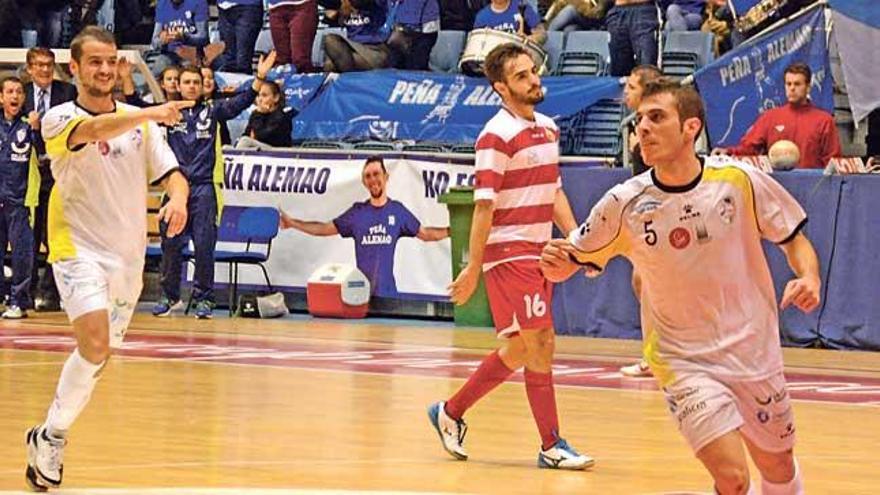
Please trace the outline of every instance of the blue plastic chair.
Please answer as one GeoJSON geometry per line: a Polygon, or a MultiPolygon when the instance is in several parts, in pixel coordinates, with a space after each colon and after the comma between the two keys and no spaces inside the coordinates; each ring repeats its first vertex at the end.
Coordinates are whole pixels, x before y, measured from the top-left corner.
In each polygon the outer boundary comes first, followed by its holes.
{"type": "MultiPolygon", "coordinates": [[[[277,209],[270,207],[232,206],[226,205],[223,209],[217,236],[218,243],[238,244],[242,249],[217,249],[214,254],[214,263],[228,263],[228,282],[231,287],[229,291],[229,315],[234,313],[238,290],[239,265],[254,265],[260,267],[270,292],[274,292],[265,264],[271,254],[271,245],[278,232],[280,215],[277,209]]],[[[188,248],[183,251],[185,256],[194,254],[188,248]]],[[[187,313],[192,303],[192,295],[187,306],[187,313]]]]}

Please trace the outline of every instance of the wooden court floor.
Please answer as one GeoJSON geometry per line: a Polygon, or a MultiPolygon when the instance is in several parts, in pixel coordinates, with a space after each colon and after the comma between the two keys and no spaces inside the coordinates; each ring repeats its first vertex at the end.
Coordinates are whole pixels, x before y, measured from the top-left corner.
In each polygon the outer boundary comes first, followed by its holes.
{"type": "MultiPolygon", "coordinates": [[[[557,390],[563,436],[577,448],[597,457],[596,467],[587,472],[555,472],[535,468],[538,440],[519,374],[467,413],[469,461],[460,463],[446,456],[425,415],[426,406],[453,393],[496,340],[486,330],[465,330],[430,322],[386,321],[346,322],[297,316],[270,321],[217,318],[209,323],[182,317],[159,319],[138,313],[127,338],[125,350],[112,359],[86,411],[73,428],[66,453],[64,494],[317,494],[366,492],[385,493],[609,494],[711,493],[711,482],[679,436],[651,379],[624,379],[615,370],[639,354],[637,342],[561,337],[558,342],[557,390]]],[[[880,439],[880,361],[877,354],[786,349],[799,440],[797,451],[809,494],[866,494],[880,491],[880,464],[876,454],[880,439]]],[[[72,341],[62,314],[0,324],[0,495],[24,489],[24,430],[42,420],[72,341]]]]}

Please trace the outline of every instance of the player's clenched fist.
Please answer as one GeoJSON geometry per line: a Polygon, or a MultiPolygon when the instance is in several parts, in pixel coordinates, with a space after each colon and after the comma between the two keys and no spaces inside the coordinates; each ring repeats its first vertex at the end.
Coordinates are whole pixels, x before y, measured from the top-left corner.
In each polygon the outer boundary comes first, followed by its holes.
{"type": "Polygon", "coordinates": [[[793,304],[806,314],[817,308],[820,302],[820,296],[819,292],[821,284],[819,279],[811,277],[804,277],[790,280],[786,285],[780,305],[782,310],[793,304]]]}
{"type": "Polygon", "coordinates": [[[565,239],[553,239],[546,244],[542,252],[540,263],[540,267],[545,277],[552,282],[560,282],[567,279],[578,270],[578,265],[573,262],[570,256],[572,248],[571,244],[565,239]]]}

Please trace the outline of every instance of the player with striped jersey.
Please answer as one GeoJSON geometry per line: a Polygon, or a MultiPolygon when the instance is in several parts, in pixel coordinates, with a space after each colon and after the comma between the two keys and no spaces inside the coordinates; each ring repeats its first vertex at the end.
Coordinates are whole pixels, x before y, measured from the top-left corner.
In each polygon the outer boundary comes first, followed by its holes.
{"type": "Polygon", "coordinates": [[[785,288],[780,307],[792,304],[807,313],[818,307],[820,282],[816,252],[801,231],[807,219],[804,210],[773,178],[755,169],[729,160],[709,165],[694,154],[694,141],[704,125],[703,103],[693,88],[662,80],[648,83],[638,110],[638,131],[643,157],[653,169],[611,189],[595,206],[587,220],[565,240],[552,240],[545,249],[541,265],[550,280],[563,280],[578,270],[575,259],[595,275],[613,256],[627,256],[641,276],[641,314],[646,358],[665,394],[669,410],[687,442],[715,480],[715,490],[721,494],[757,493],[750,485],[745,445],[761,474],[763,495],[802,494],[803,486],[793,453],[795,434],[792,409],[784,378],[774,286],[761,243],[763,238],[780,246],[796,276],[785,288]]]}
{"type": "Polygon", "coordinates": [[[63,367],[54,398],[44,423],[30,429],[26,436],[28,455],[26,481],[32,490],[41,491],[58,487],[62,483],[64,449],[68,431],[88,401],[113,348],[120,345],[140,294],[146,243],[146,204],[148,183],[162,184],[170,198],[158,216],[169,223],[170,232],[180,232],[186,222],[187,181],[179,171],[177,162],[156,122],[173,125],[181,118],[180,109],[192,106],[192,102],[177,101],[141,110],[114,102],[112,94],[115,85],[118,59],[113,34],[91,25],[72,40],[70,67],[78,82],[77,100],[51,108],[43,118],[41,127],[55,182],[50,198],[48,221],[50,257],[59,291],[78,344],[63,367]]]}
{"type": "Polygon", "coordinates": [[[554,223],[564,232],[572,231],[577,226],[568,201],[561,187],[558,164],[559,130],[550,118],[535,112],[534,107],[543,100],[543,92],[534,62],[522,47],[508,43],[492,50],[484,63],[487,77],[502,99],[502,108],[485,126],[476,143],[476,163],[475,208],[470,238],[468,264],[450,286],[450,297],[455,304],[464,304],[470,298],[483,274],[498,338],[504,339],[499,349],[488,356],[460,390],[447,401],[433,404],[427,413],[448,453],[460,460],[468,459],[462,443],[467,429],[462,417],[466,410],[523,366],[527,396],[541,439],[538,467],[559,469],[584,469],[595,463],[591,457],[579,454],[560,436],[551,366],[554,352],[554,334],[551,305],[552,286],[541,273],[539,263],[542,248],[551,238],[554,223]]]}

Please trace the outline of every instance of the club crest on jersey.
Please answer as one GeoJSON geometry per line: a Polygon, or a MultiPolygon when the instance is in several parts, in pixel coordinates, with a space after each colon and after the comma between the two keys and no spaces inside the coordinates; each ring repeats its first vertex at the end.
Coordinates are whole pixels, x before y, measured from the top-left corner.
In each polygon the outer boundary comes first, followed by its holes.
{"type": "Polygon", "coordinates": [[[395,225],[396,221],[396,219],[395,215],[389,215],[388,218],[388,225],[391,226],[395,225]]]}
{"type": "Polygon", "coordinates": [[[691,240],[691,235],[688,229],[681,227],[677,227],[671,231],[668,237],[669,242],[672,247],[680,250],[686,248],[690,244],[691,240]]]}
{"type": "Polygon", "coordinates": [[[16,134],[16,140],[19,144],[20,143],[24,142],[26,138],[28,133],[27,129],[19,129],[16,134]]]}
{"type": "Polygon", "coordinates": [[[682,216],[679,217],[679,221],[682,222],[692,219],[701,217],[700,211],[695,211],[693,205],[689,204],[684,204],[682,208],[682,216]]]}
{"type": "Polygon", "coordinates": [[[734,199],[730,196],[725,196],[722,200],[717,206],[717,210],[720,216],[722,221],[726,224],[731,224],[735,217],[736,209],[734,199]]]}
{"type": "Polygon", "coordinates": [[[211,126],[211,122],[209,118],[209,111],[208,107],[204,107],[199,113],[196,122],[197,139],[208,139],[212,137],[210,130],[211,126]]]}

